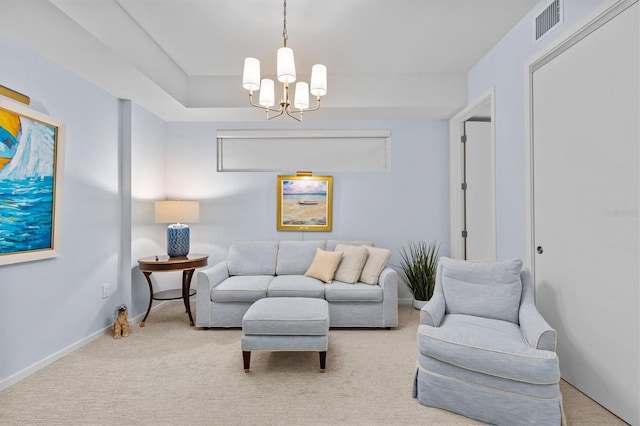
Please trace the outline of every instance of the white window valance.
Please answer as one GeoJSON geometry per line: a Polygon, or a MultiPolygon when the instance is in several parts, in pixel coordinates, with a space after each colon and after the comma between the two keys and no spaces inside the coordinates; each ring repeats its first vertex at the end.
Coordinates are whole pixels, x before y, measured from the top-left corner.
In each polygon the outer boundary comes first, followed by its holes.
{"type": "Polygon", "coordinates": [[[218,171],[250,171],[261,172],[268,171],[289,172],[301,170],[319,172],[352,171],[368,172],[389,170],[390,130],[221,130],[217,132],[218,171]]]}

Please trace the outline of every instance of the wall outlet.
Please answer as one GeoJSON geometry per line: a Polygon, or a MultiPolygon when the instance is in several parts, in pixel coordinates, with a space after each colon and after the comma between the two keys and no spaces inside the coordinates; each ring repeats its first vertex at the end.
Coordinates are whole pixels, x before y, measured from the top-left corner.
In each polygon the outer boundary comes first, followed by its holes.
{"type": "Polygon", "coordinates": [[[102,297],[104,298],[108,298],[110,295],[110,288],[109,284],[103,284],[102,289],[102,297]]]}

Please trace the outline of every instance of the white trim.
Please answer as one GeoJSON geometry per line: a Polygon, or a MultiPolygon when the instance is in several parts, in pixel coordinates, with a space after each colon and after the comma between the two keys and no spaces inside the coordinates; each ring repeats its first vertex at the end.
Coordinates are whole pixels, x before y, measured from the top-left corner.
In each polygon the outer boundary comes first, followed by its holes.
{"type": "Polygon", "coordinates": [[[111,326],[106,327],[106,328],[99,330],[85,338],[75,343],[70,345],[34,364],[16,373],[1,381],[0,382],[0,391],[5,389],[15,384],[40,370],[70,354],[107,333],[111,326]]]}
{"type": "Polygon", "coordinates": [[[492,86],[489,90],[450,119],[450,257],[464,259],[464,250],[461,237],[463,222],[462,194],[459,184],[462,178],[462,158],[461,148],[462,124],[474,115],[480,107],[490,103],[491,117],[491,148],[492,152],[491,179],[493,191],[492,198],[493,235],[495,244],[493,249],[494,259],[497,258],[497,233],[496,208],[495,139],[496,118],[495,109],[495,86],[492,86]]]}
{"type": "MultiPolygon", "coordinates": [[[[85,338],[78,341],[41,360],[6,378],[0,382],[0,391],[6,389],[42,369],[48,366],[103,336],[111,334],[112,324],[93,333],[85,338]]],[[[140,322],[145,313],[143,313],[129,320],[131,326],[140,322]]],[[[158,309],[169,302],[165,301],[158,304],[152,308],[152,312],[158,309]]]]}
{"type": "Polygon", "coordinates": [[[533,99],[533,72],[551,59],[570,47],[582,38],[590,33],[590,27],[600,25],[615,16],[623,10],[637,2],[639,0],[617,0],[614,4],[609,3],[599,6],[553,41],[545,48],[534,55],[527,63],[525,70],[525,189],[525,220],[526,236],[525,240],[526,248],[524,264],[531,272],[533,281],[535,284],[535,257],[534,224],[533,220],[534,212],[533,198],[534,194],[533,183],[533,129],[532,125],[533,99]]]}
{"type": "Polygon", "coordinates": [[[240,138],[244,139],[249,138],[255,139],[264,138],[275,138],[279,139],[294,138],[351,138],[390,137],[391,134],[390,130],[321,130],[217,130],[217,138],[222,138],[229,139],[240,138]]]}

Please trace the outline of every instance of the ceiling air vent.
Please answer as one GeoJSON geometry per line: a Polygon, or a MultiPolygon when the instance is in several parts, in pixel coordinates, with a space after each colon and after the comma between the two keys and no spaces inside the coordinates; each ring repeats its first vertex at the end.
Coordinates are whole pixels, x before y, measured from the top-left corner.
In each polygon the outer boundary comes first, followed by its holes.
{"type": "Polygon", "coordinates": [[[562,22],[562,0],[554,0],[535,17],[535,40],[538,41],[552,29],[562,22]]]}

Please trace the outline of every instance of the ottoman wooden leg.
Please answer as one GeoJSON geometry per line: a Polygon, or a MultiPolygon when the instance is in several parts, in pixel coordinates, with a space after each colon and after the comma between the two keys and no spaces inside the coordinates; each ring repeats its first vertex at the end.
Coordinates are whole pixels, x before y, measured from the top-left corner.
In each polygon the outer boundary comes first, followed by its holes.
{"type": "Polygon", "coordinates": [[[250,368],[250,364],[251,352],[249,351],[243,351],[243,357],[244,369],[245,373],[248,373],[250,368]]]}
{"type": "Polygon", "coordinates": [[[326,360],[326,351],[321,351],[319,352],[320,368],[320,372],[323,373],[325,372],[326,360]]]}

